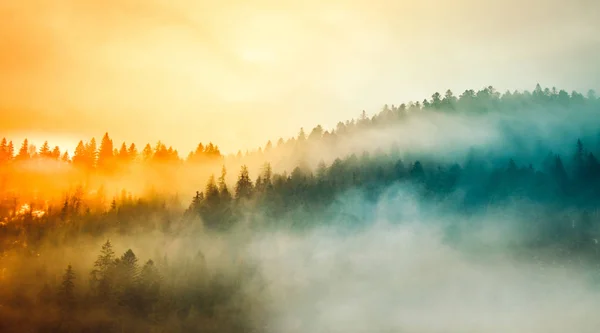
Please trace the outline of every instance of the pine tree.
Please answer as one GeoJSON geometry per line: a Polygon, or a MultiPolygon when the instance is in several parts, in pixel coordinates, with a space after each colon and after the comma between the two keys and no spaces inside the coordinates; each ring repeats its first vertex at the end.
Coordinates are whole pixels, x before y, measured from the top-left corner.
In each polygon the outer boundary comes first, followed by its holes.
{"type": "Polygon", "coordinates": [[[323,134],[323,129],[321,125],[318,125],[313,129],[308,138],[311,141],[316,141],[322,138],[323,134]]]}
{"type": "Polygon", "coordinates": [[[48,141],[45,141],[41,148],[40,149],[39,153],[40,157],[45,158],[50,158],[52,157],[52,153],[49,146],[48,141]]]}
{"type": "Polygon", "coordinates": [[[441,95],[439,92],[435,92],[432,96],[431,105],[432,106],[435,108],[440,108],[441,106],[441,95]]]}
{"type": "Polygon", "coordinates": [[[9,160],[8,155],[8,146],[6,138],[2,138],[1,142],[0,143],[0,163],[4,163],[9,160]]]}
{"type": "Polygon", "coordinates": [[[225,165],[222,165],[221,175],[218,180],[218,188],[221,200],[224,202],[228,202],[230,201],[232,197],[227,186],[226,181],[226,175],[227,173],[225,165]]]}
{"type": "Polygon", "coordinates": [[[259,194],[262,193],[264,189],[263,184],[262,178],[260,174],[255,181],[254,186],[255,193],[259,194]]]}
{"type": "Polygon", "coordinates": [[[65,200],[61,209],[60,216],[60,217],[62,221],[66,221],[69,213],[70,203],[69,204],[69,199],[68,195],[65,199],[65,200]]]}
{"type": "Polygon", "coordinates": [[[218,148],[211,142],[209,142],[209,143],[205,149],[205,154],[207,157],[212,159],[217,157],[221,154],[218,152],[218,148]]]}
{"type": "Polygon", "coordinates": [[[139,275],[138,260],[136,256],[130,248],[121,257],[115,261],[116,277],[115,282],[115,286],[117,290],[119,304],[123,306],[132,307],[135,305],[136,297],[136,289],[138,282],[139,275]]]}
{"type": "Polygon", "coordinates": [[[119,161],[122,163],[126,162],[130,160],[129,153],[125,142],[123,142],[117,156],[118,156],[119,161]]]}
{"type": "Polygon", "coordinates": [[[160,141],[158,141],[154,149],[154,153],[152,157],[153,160],[158,161],[166,161],[168,158],[168,151],[166,145],[164,144],[160,141]]]}
{"type": "Polygon", "coordinates": [[[235,195],[236,199],[240,200],[241,199],[247,199],[251,197],[252,193],[253,185],[249,175],[248,169],[246,165],[242,165],[240,173],[237,183],[236,182],[235,195]]]}
{"type": "Polygon", "coordinates": [[[61,156],[60,148],[57,146],[55,146],[52,151],[51,153],[51,157],[56,160],[59,160],[61,156]]]}
{"type": "Polygon", "coordinates": [[[61,309],[64,313],[68,313],[74,310],[75,306],[75,282],[76,277],[71,265],[69,265],[65,271],[61,285],[60,284],[59,296],[58,298],[61,309]]]}
{"type": "Polygon", "coordinates": [[[83,168],[87,167],[87,159],[86,154],[87,154],[85,146],[83,142],[84,141],[79,141],[79,142],[75,150],[72,161],[75,166],[83,168]]]}
{"type": "Polygon", "coordinates": [[[300,128],[300,130],[298,136],[297,142],[300,143],[305,141],[306,140],[306,136],[305,132],[303,128],[300,128]]]}
{"type": "Polygon", "coordinates": [[[158,287],[161,281],[161,277],[156,266],[152,260],[148,260],[144,265],[141,270],[139,280],[140,284],[144,286],[144,289],[155,287],[158,287]]]}
{"type": "Polygon", "coordinates": [[[159,300],[162,280],[161,276],[156,266],[152,260],[148,260],[141,269],[139,280],[139,289],[138,294],[140,297],[140,301],[135,303],[139,307],[138,311],[144,316],[147,316],[153,309],[155,305],[159,300]]]}
{"type": "Polygon", "coordinates": [[[100,254],[94,264],[94,267],[91,273],[91,285],[92,289],[96,294],[98,296],[106,298],[111,294],[113,283],[114,256],[114,252],[110,240],[107,240],[102,246],[100,254]]]}
{"type": "Polygon", "coordinates": [[[15,159],[21,161],[26,160],[30,158],[29,151],[29,144],[28,139],[24,139],[24,140],[20,149],[15,159]]]}
{"type": "Polygon", "coordinates": [[[192,202],[190,206],[190,210],[197,212],[200,208],[204,200],[204,196],[202,192],[196,191],[196,193],[194,197],[192,198],[192,202]]]}
{"type": "Polygon", "coordinates": [[[105,133],[101,141],[99,150],[98,152],[97,165],[99,169],[107,170],[108,171],[112,169],[113,165],[112,166],[114,156],[113,153],[114,148],[113,143],[108,134],[109,133],[105,133]]]}
{"type": "Polygon", "coordinates": [[[68,163],[70,160],[69,154],[68,151],[65,151],[61,158],[61,161],[64,162],[68,163]]]}
{"type": "Polygon", "coordinates": [[[454,109],[457,99],[454,95],[452,91],[449,89],[448,89],[445,94],[443,101],[442,101],[444,105],[446,108],[451,110],[454,109]]]}
{"type": "Polygon", "coordinates": [[[144,162],[149,162],[153,157],[153,152],[151,147],[150,144],[146,144],[142,152],[142,157],[144,162]]]}
{"type": "Polygon", "coordinates": [[[95,138],[91,138],[90,142],[85,145],[85,165],[88,169],[92,169],[95,168],[97,161],[97,147],[95,138]]]}
{"type": "Polygon", "coordinates": [[[214,175],[211,175],[208,180],[205,189],[205,199],[208,205],[212,207],[216,206],[219,202],[219,195],[220,197],[219,189],[216,184],[214,175]]]}
{"type": "Polygon", "coordinates": [[[423,182],[425,177],[424,168],[423,170],[422,164],[418,161],[416,161],[410,171],[410,174],[412,178],[418,182],[423,182]]]}
{"type": "Polygon", "coordinates": [[[574,160],[575,165],[576,177],[579,181],[584,181],[586,173],[586,154],[582,141],[578,138],[576,145],[576,150],[573,158],[574,160]]]}
{"type": "Polygon", "coordinates": [[[264,189],[267,190],[271,188],[272,186],[272,178],[273,174],[272,171],[271,164],[267,162],[263,165],[261,177],[262,179],[264,189]]]}
{"type": "Polygon", "coordinates": [[[138,153],[136,145],[133,143],[129,146],[128,151],[128,156],[131,161],[136,160],[138,156],[138,153]]]}
{"type": "Polygon", "coordinates": [[[122,275],[121,276],[122,280],[120,282],[132,283],[137,282],[138,274],[138,260],[136,256],[132,250],[128,249],[120,258],[119,263],[121,270],[122,275]]]}
{"type": "Polygon", "coordinates": [[[363,110],[360,115],[360,124],[366,124],[368,122],[368,118],[365,110],[363,110]]]}
{"type": "Polygon", "coordinates": [[[9,141],[7,151],[8,160],[12,160],[14,155],[14,146],[12,141],[9,141]]]}
{"type": "Polygon", "coordinates": [[[197,163],[203,160],[205,156],[205,148],[203,144],[199,143],[194,151],[190,152],[188,159],[190,162],[197,163]]]}
{"type": "Polygon", "coordinates": [[[325,180],[327,173],[327,167],[324,161],[322,159],[317,166],[316,175],[318,180],[322,182],[323,181],[325,180]]]}

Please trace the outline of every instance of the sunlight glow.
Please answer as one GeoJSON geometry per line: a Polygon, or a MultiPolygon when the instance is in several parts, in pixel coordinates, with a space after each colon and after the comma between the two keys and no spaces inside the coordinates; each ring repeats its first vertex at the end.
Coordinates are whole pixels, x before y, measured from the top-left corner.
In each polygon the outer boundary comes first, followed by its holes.
{"type": "Polygon", "coordinates": [[[46,212],[43,210],[36,209],[32,210],[29,204],[23,204],[16,212],[17,217],[18,216],[22,216],[31,213],[32,216],[36,218],[40,218],[44,216],[46,212]]]}
{"type": "Polygon", "coordinates": [[[243,49],[240,53],[240,57],[243,61],[251,63],[271,64],[276,61],[276,57],[274,53],[266,49],[260,48],[249,48],[243,49]]]}

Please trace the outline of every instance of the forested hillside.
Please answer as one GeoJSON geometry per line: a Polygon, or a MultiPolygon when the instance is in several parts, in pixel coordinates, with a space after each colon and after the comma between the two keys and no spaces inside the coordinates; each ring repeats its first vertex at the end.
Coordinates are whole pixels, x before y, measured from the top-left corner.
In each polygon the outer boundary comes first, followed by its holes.
{"type": "Polygon", "coordinates": [[[25,141],[17,150],[12,142],[3,138],[0,149],[0,332],[273,332],[268,320],[277,310],[273,300],[280,294],[263,277],[260,260],[249,254],[258,238],[281,233],[297,238],[324,229],[353,234],[383,223],[399,226],[416,220],[441,230],[444,246],[461,251],[468,247],[477,253],[500,247],[503,254],[520,262],[585,272],[596,288],[600,272],[600,101],[591,90],[585,95],[537,86],[534,91],[498,93],[491,87],[478,91],[468,90],[457,97],[450,91],[419,102],[387,106],[370,118],[364,111],[358,119],[340,122],[334,130],[318,126],[287,140],[280,139],[250,152],[224,156],[216,144],[201,145],[185,159],[161,142],[138,151],[135,144],[114,145],[108,134],[99,141],[80,142],[72,157],[46,143],[39,150],[25,141]],[[480,231],[502,229],[502,245],[480,237],[480,231]]]}

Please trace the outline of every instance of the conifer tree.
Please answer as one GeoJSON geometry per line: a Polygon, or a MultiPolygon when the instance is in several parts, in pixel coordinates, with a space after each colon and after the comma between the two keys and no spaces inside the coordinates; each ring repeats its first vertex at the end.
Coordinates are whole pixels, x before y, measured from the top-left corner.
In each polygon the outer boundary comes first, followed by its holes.
{"type": "Polygon", "coordinates": [[[71,265],[68,265],[63,276],[62,282],[60,286],[58,298],[61,309],[65,313],[69,313],[73,311],[75,307],[75,281],[76,277],[71,265]]]}
{"type": "Polygon", "coordinates": [[[142,152],[142,157],[144,162],[149,162],[153,157],[153,151],[149,143],[147,143],[142,152]]]}
{"type": "Polygon", "coordinates": [[[235,193],[236,199],[240,200],[241,199],[246,199],[250,198],[252,194],[253,186],[252,182],[249,176],[248,168],[246,165],[242,165],[238,180],[236,184],[235,193]]]}
{"type": "Polygon", "coordinates": [[[52,153],[49,146],[48,141],[45,141],[40,149],[39,153],[40,157],[45,158],[50,158],[52,157],[52,153]]]}
{"type": "Polygon", "coordinates": [[[219,190],[215,181],[215,179],[214,175],[211,175],[208,180],[205,189],[205,199],[208,204],[212,206],[218,204],[219,200],[219,190]]]}
{"type": "Polygon", "coordinates": [[[116,277],[115,282],[115,286],[117,290],[119,305],[130,307],[135,306],[136,296],[136,287],[138,283],[139,274],[138,259],[131,249],[129,249],[119,258],[115,262],[116,277]]]}
{"type": "Polygon", "coordinates": [[[0,143],[0,163],[3,163],[9,160],[8,155],[8,146],[6,138],[2,138],[1,142],[0,143]]]}
{"type": "Polygon", "coordinates": [[[97,258],[94,264],[94,267],[91,273],[91,278],[90,280],[92,289],[99,297],[108,297],[112,291],[114,262],[114,252],[110,240],[107,240],[102,246],[100,255],[97,258]]]}
{"type": "Polygon", "coordinates": [[[29,144],[28,139],[24,139],[24,140],[15,159],[21,161],[26,160],[30,158],[29,151],[29,144]]]}
{"type": "Polygon", "coordinates": [[[67,164],[70,160],[69,154],[68,151],[65,151],[62,156],[61,159],[62,162],[67,162],[67,164]]]}
{"type": "Polygon", "coordinates": [[[114,152],[113,141],[109,137],[108,133],[105,133],[101,141],[97,159],[97,168],[108,171],[112,169],[113,165],[112,164],[114,156],[114,152]]]}
{"type": "Polygon", "coordinates": [[[7,151],[8,160],[12,160],[14,156],[14,146],[12,141],[9,141],[7,151]]]}
{"type": "Polygon", "coordinates": [[[75,166],[80,167],[82,168],[87,167],[88,163],[87,162],[87,153],[86,148],[83,142],[84,141],[79,141],[78,145],[76,146],[72,161],[75,166]]]}
{"type": "Polygon", "coordinates": [[[85,146],[85,165],[88,169],[92,169],[96,167],[98,151],[97,153],[97,146],[95,138],[91,138],[91,139],[85,146]]]}
{"type": "Polygon", "coordinates": [[[131,161],[136,160],[138,156],[138,153],[136,145],[133,143],[129,146],[128,151],[128,156],[131,161]]]}
{"type": "Polygon", "coordinates": [[[59,160],[61,156],[60,148],[57,146],[55,146],[52,151],[51,153],[51,157],[56,160],[59,160]]]}
{"type": "Polygon", "coordinates": [[[123,142],[117,156],[118,156],[119,161],[122,163],[126,162],[130,160],[129,153],[125,142],[123,142]]]}
{"type": "Polygon", "coordinates": [[[162,278],[156,266],[152,260],[148,260],[141,269],[139,279],[139,288],[138,293],[140,300],[135,304],[140,308],[136,309],[144,316],[147,316],[153,309],[158,301],[159,301],[162,278]]]}
{"type": "Polygon", "coordinates": [[[218,188],[220,196],[223,202],[229,202],[231,199],[231,193],[230,193],[226,183],[226,175],[227,173],[225,165],[222,165],[221,175],[218,180],[218,188]]]}

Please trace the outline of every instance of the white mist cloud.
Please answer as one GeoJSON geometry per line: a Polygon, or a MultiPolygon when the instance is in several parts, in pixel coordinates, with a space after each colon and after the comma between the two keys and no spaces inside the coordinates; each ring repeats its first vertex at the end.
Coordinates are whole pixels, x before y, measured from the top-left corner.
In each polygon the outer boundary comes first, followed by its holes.
{"type": "Polygon", "coordinates": [[[526,332],[530,333],[567,332],[595,332],[600,322],[596,315],[599,305],[600,291],[591,288],[586,281],[586,271],[569,268],[545,267],[534,261],[514,259],[502,240],[511,237],[510,229],[488,228],[486,232],[499,234],[484,236],[485,232],[473,232],[470,241],[493,250],[484,252],[464,251],[445,242],[440,227],[452,220],[452,216],[429,218],[420,212],[419,205],[405,195],[396,199],[396,206],[384,208],[409,212],[399,221],[379,221],[361,231],[350,232],[337,228],[320,228],[304,234],[280,232],[262,234],[250,245],[251,257],[256,259],[267,283],[266,291],[270,312],[268,332],[288,333],[385,332],[453,333],[466,332],[526,332]]]}

